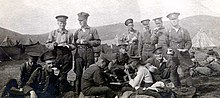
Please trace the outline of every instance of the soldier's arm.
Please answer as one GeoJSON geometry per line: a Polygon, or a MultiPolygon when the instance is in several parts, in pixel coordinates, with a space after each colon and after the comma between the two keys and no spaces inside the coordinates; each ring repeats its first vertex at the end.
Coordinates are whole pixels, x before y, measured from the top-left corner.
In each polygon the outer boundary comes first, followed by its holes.
{"type": "Polygon", "coordinates": [[[37,68],[31,75],[31,76],[26,84],[23,88],[24,95],[25,94],[31,93],[29,92],[35,89],[32,88],[32,84],[35,82],[37,82],[36,79],[39,74],[39,72],[41,68],[37,68]]]}
{"type": "Polygon", "coordinates": [[[95,47],[100,45],[101,43],[101,41],[99,37],[98,33],[96,29],[95,28],[92,32],[93,40],[88,41],[88,44],[91,46],[95,47]]]}
{"type": "Polygon", "coordinates": [[[54,35],[55,37],[55,31],[53,31],[49,33],[48,38],[46,42],[45,46],[50,49],[51,48],[53,48],[51,47],[55,45],[55,40],[54,35]]]}
{"type": "Polygon", "coordinates": [[[184,38],[185,42],[185,48],[183,48],[189,50],[191,48],[192,44],[191,38],[189,32],[186,30],[183,31],[185,32],[184,36],[185,40],[184,38]]]}
{"type": "Polygon", "coordinates": [[[19,84],[19,88],[23,87],[25,83],[24,84],[25,76],[24,78],[25,72],[25,67],[26,63],[24,63],[20,68],[20,77],[19,84]]]}
{"type": "Polygon", "coordinates": [[[100,86],[104,84],[105,83],[105,79],[104,81],[103,77],[101,73],[101,70],[96,70],[93,75],[93,79],[96,85],[100,85],[100,86]]]}
{"type": "Polygon", "coordinates": [[[165,36],[165,40],[166,48],[170,47],[170,31],[168,30],[166,30],[165,34],[164,32],[165,36]]]}
{"type": "Polygon", "coordinates": [[[152,31],[151,42],[152,45],[154,45],[158,43],[158,37],[155,31],[152,31]]]}
{"type": "Polygon", "coordinates": [[[74,50],[76,48],[74,40],[74,35],[75,34],[71,33],[69,35],[69,45],[70,49],[74,50]]]}
{"type": "Polygon", "coordinates": [[[63,64],[62,62],[62,67],[60,68],[62,68],[60,72],[62,73],[61,76],[61,78],[67,78],[62,75],[66,75],[72,68],[72,56],[68,55],[66,55],[62,58],[63,64]]]}
{"type": "Polygon", "coordinates": [[[142,53],[143,43],[143,39],[142,41],[143,37],[142,39],[142,33],[140,33],[138,37],[138,50],[140,57],[142,53]]]}

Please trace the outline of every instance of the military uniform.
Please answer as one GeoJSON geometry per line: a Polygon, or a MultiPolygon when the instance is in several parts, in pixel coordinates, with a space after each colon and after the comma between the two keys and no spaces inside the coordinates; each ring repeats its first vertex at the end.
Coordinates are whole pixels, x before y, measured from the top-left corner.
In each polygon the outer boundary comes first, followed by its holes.
{"type": "Polygon", "coordinates": [[[39,98],[54,98],[59,95],[59,84],[58,77],[54,76],[53,73],[50,73],[45,70],[41,68],[37,68],[33,73],[29,80],[28,81],[26,86],[24,86],[24,93],[27,94],[32,90],[34,90],[39,98]]]}
{"type": "MultiPolygon", "coordinates": [[[[70,33],[64,28],[65,29],[60,30],[62,29],[58,29],[51,31],[53,32],[50,32],[46,43],[46,47],[53,49],[56,51],[58,56],[57,57],[57,64],[58,66],[56,67],[60,67],[61,72],[61,76],[62,80],[67,80],[67,74],[72,68],[72,55],[71,50],[75,48],[73,44],[72,43],[73,35],[70,33]]],[[[63,15],[58,15],[60,16],[56,16],[57,21],[66,22],[66,19],[68,19],[68,17],[63,15]]]]}
{"type": "MultiPolygon", "coordinates": [[[[139,55],[138,48],[138,43],[139,31],[135,30],[136,29],[132,29],[127,32],[128,33],[123,34],[122,38],[120,39],[121,43],[125,43],[128,44],[128,50],[127,48],[128,52],[128,55],[131,56],[139,55]]],[[[128,19],[125,21],[125,25],[128,26],[129,23],[133,23],[133,19],[128,19]]]]}
{"type": "Polygon", "coordinates": [[[82,79],[82,93],[87,96],[96,96],[105,95],[105,98],[114,98],[115,94],[111,89],[106,86],[104,86],[106,82],[105,81],[105,77],[103,75],[101,68],[99,67],[95,64],[91,65],[88,69],[87,68],[83,74],[82,79]]]}
{"type": "Polygon", "coordinates": [[[155,33],[157,37],[157,42],[156,47],[162,47],[163,51],[163,54],[166,54],[166,51],[168,47],[167,36],[168,36],[167,31],[165,27],[163,25],[162,17],[157,18],[153,19],[156,25],[160,24],[159,25],[161,26],[157,26],[153,31],[154,35],[155,33]]]}
{"type": "MultiPolygon", "coordinates": [[[[168,30],[168,35],[167,40],[168,38],[168,44],[169,48],[173,49],[175,53],[174,57],[178,57],[178,58],[180,62],[180,66],[182,69],[184,73],[184,76],[187,80],[187,84],[188,86],[192,86],[192,81],[189,71],[190,67],[192,67],[192,62],[190,58],[190,54],[189,54],[188,50],[191,48],[192,44],[189,32],[184,28],[180,27],[178,29],[170,28],[172,29],[168,30]],[[187,51],[178,51],[178,49],[186,49],[187,51]]],[[[170,20],[178,18],[178,16],[181,14],[177,13],[172,13],[166,16],[170,19],[170,20]]]]}
{"type": "MultiPolygon", "coordinates": [[[[139,39],[139,46],[138,44],[139,50],[137,51],[139,51],[142,58],[141,58],[143,62],[147,60],[148,58],[152,57],[153,53],[151,52],[153,52],[155,48],[155,44],[157,43],[156,34],[149,29],[147,30],[146,30],[140,34],[139,39]]],[[[140,22],[143,23],[145,21],[149,24],[150,20],[144,20],[140,22]]]]}
{"type": "Polygon", "coordinates": [[[29,79],[34,70],[36,70],[39,66],[41,69],[42,66],[38,64],[31,65],[27,62],[25,62],[20,68],[20,73],[21,71],[20,77],[20,81],[19,88],[24,86],[25,84],[26,86],[26,83],[29,79]]]}
{"type": "MultiPolygon", "coordinates": [[[[99,37],[98,32],[96,29],[92,28],[87,25],[82,28],[79,29],[74,33],[74,37],[73,42],[76,46],[76,52],[74,56],[75,63],[74,66],[74,71],[76,74],[76,80],[75,82],[76,90],[78,93],[82,90],[80,90],[81,86],[81,79],[83,71],[83,68],[88,68],[89,66],[90,65],[95,63],[95,61],[93,47],[96,47],[100,45],[101,43],[101,41],[99,37]],[[80,40],[84,40],[86,43],[81,44],[83,43],[77,42],[80,40]]],[[[78,14],[79,20],[84,19],[88,19],[86,18],[90,15],[88,13],[82,12],[78,14]]]]}
{"type": "Polygon", "coordinates": [[[156,77],[153,78],[159,78],[154,80],[169,79],[174,83],[175,86],[180,86],[180,83],[179,76],[177,72],[177,70],[179,62],[177,59],[178,58],[170,57],[167,59],[166,59],[163,57],[161,61],[158,60],[154,57],[152,57],[148,59],[145,63],[149,63],[154,66],[157,67],[157,68],[159,71],[160,78],[156,77]]]}

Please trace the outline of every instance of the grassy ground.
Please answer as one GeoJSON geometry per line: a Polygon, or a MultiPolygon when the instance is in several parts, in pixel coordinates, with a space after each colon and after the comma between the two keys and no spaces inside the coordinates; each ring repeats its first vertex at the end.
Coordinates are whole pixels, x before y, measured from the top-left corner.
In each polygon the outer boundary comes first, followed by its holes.
{"type": "Polygon", "coordinates": [[[1,62],[0,65],[0,88],[1,88],[5,85],[8,80],[13,78],[17,79],[19,78],[20,70],[19,72],[21,64],[25,61],[21,60],[19,61],[9,61],[1,62]]]}

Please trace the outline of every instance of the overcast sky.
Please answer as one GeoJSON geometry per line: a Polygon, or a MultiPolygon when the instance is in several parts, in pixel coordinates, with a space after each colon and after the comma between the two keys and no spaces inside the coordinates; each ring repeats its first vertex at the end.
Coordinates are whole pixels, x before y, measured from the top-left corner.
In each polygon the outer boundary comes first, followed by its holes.
{"type": "Polygon", "coordinates": [[[67,23],[67,29],[80,28],[77,19],[77,13],[82,11],[90,13],[89,22],[88,20],[90,26],[98,26],[111,24],[118,23],[123,23],[128,18],[132,18],[138,22],[143,19],[147,18],[152,19],[156,17],[165,17],[162,19],[167,20],[166,15],[172,12],[180,12],[181,14],[180,18],[196,15],[209,15],[216,16],[220,17],[220,0],[0,0],[0,26],[23,34],[37,34],[46,33],[57,28],[55,16],[60,14],[69,16],[67,23]]]}

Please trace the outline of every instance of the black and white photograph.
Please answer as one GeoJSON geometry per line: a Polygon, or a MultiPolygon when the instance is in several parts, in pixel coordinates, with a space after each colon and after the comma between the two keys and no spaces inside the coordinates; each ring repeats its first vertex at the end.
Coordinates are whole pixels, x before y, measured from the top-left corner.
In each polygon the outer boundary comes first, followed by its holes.
{"type": "Polygon", "coordinates": [[[220,24],[220,0],[0,0],[0,98],[220,98],[220,24]]]}

